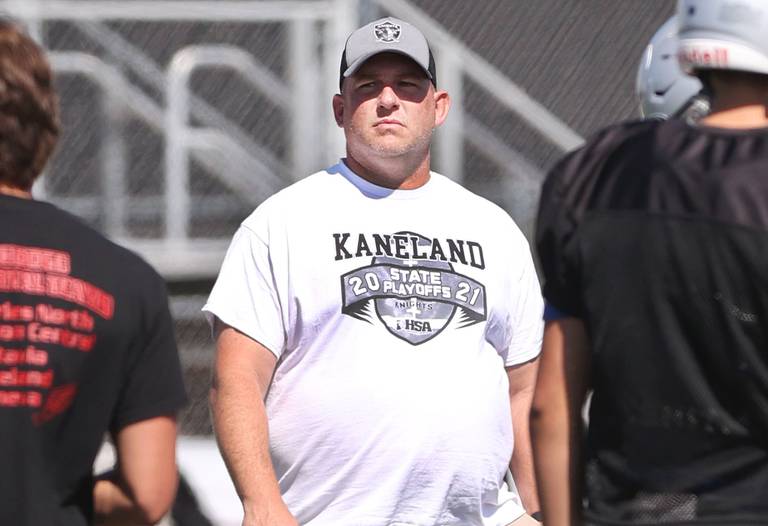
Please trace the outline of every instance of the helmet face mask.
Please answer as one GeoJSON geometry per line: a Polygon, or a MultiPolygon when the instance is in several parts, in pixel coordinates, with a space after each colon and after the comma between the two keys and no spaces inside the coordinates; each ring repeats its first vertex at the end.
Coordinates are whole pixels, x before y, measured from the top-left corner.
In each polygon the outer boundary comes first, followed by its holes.
{"type": "Polygon", "coordinates": [[[681,66],[685,71],[694,74],[706,70],[728,70],[749,72],[768,75],[768,0],[678,0],[679,38],[679,58],[681,66]]]}
{"type": "Polygon", "coordinates": [[[682,119],[690,123],[696,123],[709,114],[711,110],[711,105],[710,98],[703,91],[693,97],[682,107],[678,111],[673,117],[682,119]]]}
{"type": "Polygon", "coordinates": [[[702,84],[699,80],[684,73],[679,66],[678,59],[677,19],[673,16],[657,31],[646,48],[639,66],[636,84],[636,93],[639,99],[641,115],[647,119],[666,119],[679,115],[696,105],[698,115],[707,98],[701,95],[702,84]]]}

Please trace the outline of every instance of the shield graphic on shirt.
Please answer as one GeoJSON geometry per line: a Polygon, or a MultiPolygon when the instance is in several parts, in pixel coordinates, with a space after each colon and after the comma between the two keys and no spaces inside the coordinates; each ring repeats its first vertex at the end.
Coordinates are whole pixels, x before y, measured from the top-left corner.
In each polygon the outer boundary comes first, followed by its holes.
{"type": "MultiPolygon", "coordinates": [[[[374,303],[377,315],[389,332],[395,336],[413,345],[417,345],[427,342],[442,332],[452,319],[457,309],[455,305],[451,303],[437,301],[432,298],[427,299],[416,296],[406,297],[399,297],[377,298],[374,303]]],[[[401,273],[413,276],[413,280],[418,281],[419,271],[428,270],[445,270],[452,271],[452,266],[449,262],[425,260],[401,259],[386,256],[374,258],[373,264],[394,265],[401,268],[401,273]]],[[[431,246],[431,241],[418,234],[399,232],[418,239],[417,245],[427,247],[431,246]]]]}

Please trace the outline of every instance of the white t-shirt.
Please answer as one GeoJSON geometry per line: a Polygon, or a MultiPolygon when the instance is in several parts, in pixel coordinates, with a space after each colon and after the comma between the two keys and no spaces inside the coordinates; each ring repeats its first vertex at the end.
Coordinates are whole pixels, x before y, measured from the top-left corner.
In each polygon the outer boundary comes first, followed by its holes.
{"type": "Polygon", "coordinates": [[[369,184],[342,163],[304,179],[268,199],[245,221],[235,235],[204,311],[261,343],[280,359],[266,401],[272,459],[285,502],[300,523],[315,526],[363,526],[506,525],[524,513],[517,494],[502,482],[514,446],[505,367],[535,359],[541,348],[543,305],[528,243],[509,216],[500,208],[434,172],[427,184],[415,190],[392,190],[369,184]]]}

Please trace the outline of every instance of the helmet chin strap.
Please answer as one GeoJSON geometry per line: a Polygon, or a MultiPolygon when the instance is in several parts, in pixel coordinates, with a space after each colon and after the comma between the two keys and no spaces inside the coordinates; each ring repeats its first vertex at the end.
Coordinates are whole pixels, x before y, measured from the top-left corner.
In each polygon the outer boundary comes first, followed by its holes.
{"type": "Polygon", "coordinates": [[[702,85],[702,88],[699,93],[690,98],[672,117],[679,118],[684,120],[690,124],[696,124],[710,113],[711,109],[712,91],[707,72],[703,71],[697,75],[702,85]]]}
{"type": "Polygon", "coordinates": [[[700,81],[702,88],[698,93],[689,99],[687,103],[673,116],[684,120],[690,124],[696,124],[710,113],[712,106],[712,90],[709,71],[705,70],[700,70],[695,76],[700,81]]]}

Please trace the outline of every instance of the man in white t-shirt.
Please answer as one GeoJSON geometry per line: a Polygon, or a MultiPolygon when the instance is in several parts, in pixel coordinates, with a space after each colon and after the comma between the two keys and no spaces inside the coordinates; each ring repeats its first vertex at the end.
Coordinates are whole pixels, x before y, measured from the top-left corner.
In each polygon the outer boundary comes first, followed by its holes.
{"type": "Polygon", "coordinates": [[[496,526],[537,524],[528,514],[538,511],[527,422],[541,341],[543,304],[527,241],[505,211],[429,169],[432,131],[445,120],[451,103],[447,92],[437,89],[434,62],[426,39],[413,25],[388,17],[358,29],[348,39],[342,59],[339,94],[333,98],[333,111],[347,139],[347,156],[335,166],[308,177],[266,200],[239,227],[205,309],[215,328],[217,351],[212,407],[217,440],[244,506],[244,525],[381,526],[496,526]],[[504,482],[508,466],[516,483],[504,482]]]}

